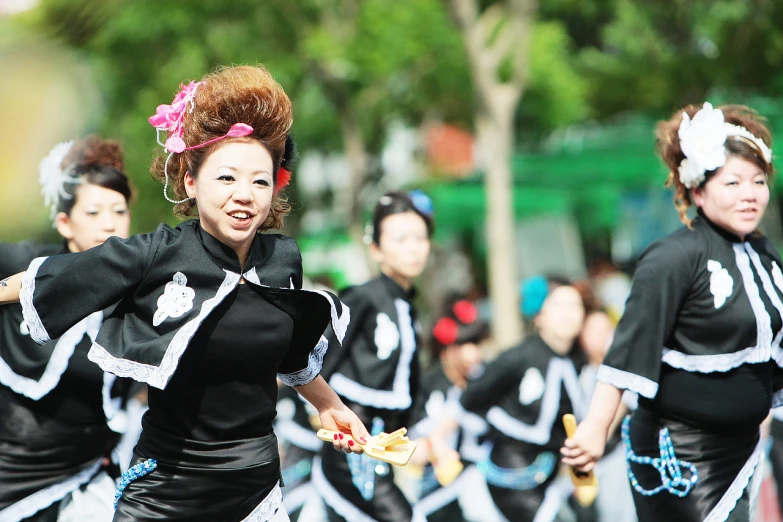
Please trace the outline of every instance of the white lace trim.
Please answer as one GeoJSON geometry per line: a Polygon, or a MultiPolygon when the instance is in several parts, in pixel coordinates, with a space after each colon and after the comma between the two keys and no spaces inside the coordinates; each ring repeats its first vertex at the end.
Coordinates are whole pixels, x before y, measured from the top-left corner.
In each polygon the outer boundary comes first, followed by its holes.
{"type": "Polygon", "coordinates": [[[323,360],[328,347],[328,340],[322,335],[315,348],[310,352],[307,367],[296,372],[285,374],[277,374],[277,377],[286,385],[291,387],[305,385],[311,382],[320,374],[323,364],[323,360]]]}
{"type": "Polygon", "coordinates": [[[329,382],[330,386],[340,395],[350,400],[363,405],[384,409],[408,409],[412,403],[410,392],[410,365],[416,350],[416,346],[414,325],[410,313],[410,304],[399,298],[394,301],[398,317],[398,323],[401,339],[400,353],[391,390],[379,390],[362,385],[339,373],[333,374],[329,382]]]}
{"type": "Polygon", "coordinates": [[[651,380],[633,373],[621,370],[601,364],[595,380],[607,383],[619,389],[628,390],[636,393],[649,399],[653,399],[656,395],[658,390],[658,384],[651,380]]]}
{"type": "Polygon", "coordinates": [[[94,341],[101,324],[103,316],[103,312],[95,312],[75,325],[58,339],[45,369],[39,380],[29,378],[16,374],[4,360],[0,358],[0,383],[10,388],[15,392],[37,401],[50,392],[59,382],[77,345],[86,334],[94,341]]]}
{"type": "Polygon", "coordinates": [[[548,443],[551,437],[552,428],[556,420],[561,400],[561,390],[564,385],[575,412],[580,418],[583,408],[582,391],[572,361],[564,359],[551,359],[548,365],[546,379],[546,388],[541,403],[539,415],[535,425],[523,423],[499,406],[494,406],[489,409],[486,416],[487,421],[504,434],[518,440],[534,444],[541,445],[548,443]]]}
{"type": "Polygon", "coordinates": [[[54,503],[62,499],[80,486],[90,481],[99,470],[103,460],[102,457],[75,475],[63,481],[36,492],[0,511],[0,522],[17,522],[22,519],[30,517],[36,513],[50,506],[54,503]]]}
{"type": "Polygon", "coordinates": [[[292,420],[280,420],[274,424],[274,430],[280,439],[289,442],[294,445],[310,451],[317,452],[321,450],[323,443],[317,436],[315,431],[310,430],[303,426],[292,420]]]}
{"type": "Polygon", "coordinates": [[[323,473],[321,461],[320,457],[314,457],[311,478],[312,482],[323,499],[325,503],[331,507],[334,511],[348,522],[379,522],[365,513],[342,496],[329,482],[323,473]]]}
{"type": "Polygon", "coordinates": [[[769,357],[756,347],[749,347],[737,352],[707,355],[690,355],[674,350],[664,348],[662,352],[662,361],[672,367],[691,372],[705,373],[722,372],[726,372],[745,364],[754,364],[768,361],[769,357]]]}
{"type": "Polygon", "coordinates": [[[282,494],[279,482],[278,482],[273,489],[255,509],[245,518],[240,522],[270,522],[277,513],[279,509],[284,509],[283,504],[282,494]]]}
{"type": "Polygon", "coordinates": [[[39,257],[32,260],[28,268],[24,273],[22,277],[19,297],[22,308],[24,320],[28,327],[31,338],[38,344],[44,344],[52,340],[42,322],[34,306],[34,300],[35,280],[38,270],[47,257],[39,257]]]}
{"type": "Polygon", "coordinates": [[[773,333],[771,327],[771,319],[760,296],[759,289],[755,281],[754,275],[750,265],[750,257],[746,251],[746,244],[734,244],[733,249],[735,253],[736,262],[742,276],[743,284],[746,294],[749,300],[756,319],[757,331],[757,340],[755,348],[757,348],[759,353],[754,356],[758,362],[768,361],[772,355],[772,351],[773,333]]]}
{"type": "MultiPolygon", "coordinates": [[[[771,302],[781,317],[783,317],[783,304],[777,292],[769,274],[764,267],[758,254],[752,247],[750,243],[746,243],[745,248],[762,282],[762,285],[771,302]]],[[[779,347],[783,336],[783,327],[775,337],[772,344],[773,347],[779,347]]]]}
{"type": "MultiPolygon", "coordinates": [[[[336,304],[330,295],[326,292],[318,290],[310,290],[302,289],[297,291],[314,293],[318,294],[327,299],[330,304],[331,310],[331,324],[338,341],[341,343],[345,335],[350,319],[350,309],[342,302],[341,307],[342,313],[338,315],[336,304]]],[[[269,288],[269,286],[261,284],[255,268],[255,266],[242,275],[246,280],[258,286],[269,288]]],[[[290,289],[294,289],[292,281],[290,289]]]]}
{"type": "Polygon", "coordinates": [[[147,383],[158,368],[155,366],[137,362],[115,357],[112,355],[103,347],[96,342],[94,342],[88,354],[88,359],[99,365],[101,369],[117,376],[131,378],[137,381],[147,383]]]}
{"type": "Polygon", "coordinates": [[[724,522],[735,508],[738,501],[741,497],[756,469],[762,453],[762,441],[760,440],[755,450],[738,474],[718,503],[704,520],[704,522],[724,522]]]}

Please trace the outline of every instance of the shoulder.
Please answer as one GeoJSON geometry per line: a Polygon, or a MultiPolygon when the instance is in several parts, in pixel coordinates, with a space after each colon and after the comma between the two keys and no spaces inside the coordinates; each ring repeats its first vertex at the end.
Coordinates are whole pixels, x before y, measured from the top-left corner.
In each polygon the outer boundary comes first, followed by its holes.
{"type": "Polygon", "coordinates": [[[266,234],[259,234],[259,238],[266,248],[271,248],[275,256],[294,262],[301,264],[301,253],[296,240],[288,236],[281,234],[266,234]]]}
{"type": "Polygon", "coordinates": [[[704,233],[698,229],[691,229],[683,227],[671,234],[650,244],[640,256],[636,272],[651,272],[663,276],[672,273],[684,274],[692,272],[694,267],[700,264],[701,258],[709,254],[709,249],[705,248],[706,240],[704,233]]]}
{"type": "Polygon", "coordinates": [[[752,247],[762,256],[767,257],[774,261],[779,265],[782,263],[780,253],[777,251],[769,238],[765,236],[759,236],[753,238],[749,241],[752,247]]]}

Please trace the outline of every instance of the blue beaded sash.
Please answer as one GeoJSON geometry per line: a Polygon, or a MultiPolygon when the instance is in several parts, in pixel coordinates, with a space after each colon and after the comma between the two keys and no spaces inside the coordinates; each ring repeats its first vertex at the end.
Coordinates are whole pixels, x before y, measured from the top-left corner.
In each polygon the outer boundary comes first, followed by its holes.
{"type": "MultiPolygon", "coordinates": [[[[353,485],[358,489],[363,499],[369,501],[373,499],[374,495],[374,488],[376,475],[381,476],[389,475],[390,469],[389,465],[385,463],[371,458],[364,454],[349,453],[347,457],[348,464],[351,472],[353,485]]],[[[373,421],[371,432],[371,436],[376,436],[383,432],[385,424],[381,418],[375,417],[373,421]]]]}
{"type": "Polygon", "coordinates": [[[660,457],[656,458],[635,455],[630,440],[630,416],[626,416],[623,421],[621,431],[622,440],[624,444],[628,475],[632,486],[640,494],[646,496],[652,496],[664,490],[681,498],[686,497],[698,480],[698,471],[692,463],[678,459],[675,453],[668,428],[662,428],[659,433],[659,445],[660,457]],[[638,482],[632,470],[631,463],[635,463],[652,466],[659,472],[661,479],[661,485],[649,490],[642,487],[638,482]],[[681,468],[687,468],[690,472],[690,478],[684,478],[681,468]]]}
{"type": "Polygon", "coordinates": [[[558,457],[552,452],[543,452],[537,456],[533,463],[523,468],[502,468],[493,463],[488,457],[477,464],[478,469],[484,474],[488,483],[495,486],[523,491],[533,489],[544,483],[552,474],[557,467],[558,457]]]}
{"type": "Polygon", "coordinates": [[[122,496],[125,489],[135,480],[150,473],[157,468],[157,459],[149,459],[136,465],[135,465],[122,473],[119,485],[114,500],[114,506],[116,510],[119,501],[122,496]]]}

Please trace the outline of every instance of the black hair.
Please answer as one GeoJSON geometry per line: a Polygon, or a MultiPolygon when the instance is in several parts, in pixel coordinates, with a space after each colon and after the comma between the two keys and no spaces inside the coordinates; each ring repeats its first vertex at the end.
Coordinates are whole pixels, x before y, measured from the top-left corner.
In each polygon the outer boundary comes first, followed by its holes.
{"type": "Polygon", "coordinates": [[[432,237],[434,230],[434,223],[432,216],[417,208],[410,196],[402,192],[392,191],[385,194],[381,197],[376,205],[373,213],[372,228],[372,242],[378,245],[380,244],[381,224],[385,218],[393,215],[402,213],[413,212],[423,219],[427,227],[428,237],[432,237]]]}

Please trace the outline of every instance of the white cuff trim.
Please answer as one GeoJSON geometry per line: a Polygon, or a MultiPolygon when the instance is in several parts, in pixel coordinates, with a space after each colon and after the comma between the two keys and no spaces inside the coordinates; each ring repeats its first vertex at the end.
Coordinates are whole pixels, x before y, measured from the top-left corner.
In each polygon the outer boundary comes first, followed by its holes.
{"type": "Polygon", "coordinates": [[[35,280],[38,270],[47,257],[38,257],[32,261],[22,277],[21,288],[19,296],[25,322],[27,324],[31,338],[38,344],[41,345],[51,341],[50,337],[40,318],[38,313],[34,306],[34,300],[35,280]]]}
{"type": "Polygon", "coordinates": [[[291,387],[305,385],[311,382],[320,374],[323,364],[323,360],[328,347],[328,340],[322,335],[315,348],[310,353],[307,367],[296,372],[285,374],[277,374],[278,378],[286,385],[291,387]]]}
{"type": "Polygon", "coordinates": [[[598,371],[597,380],[609,384],[618,388],[628,390],[636,393],[649,399],[653,399],[656,395],[658,390],[658,384],[651,380],[633,373],[621,370],[605,365],[601,365],[598,371]]]}

